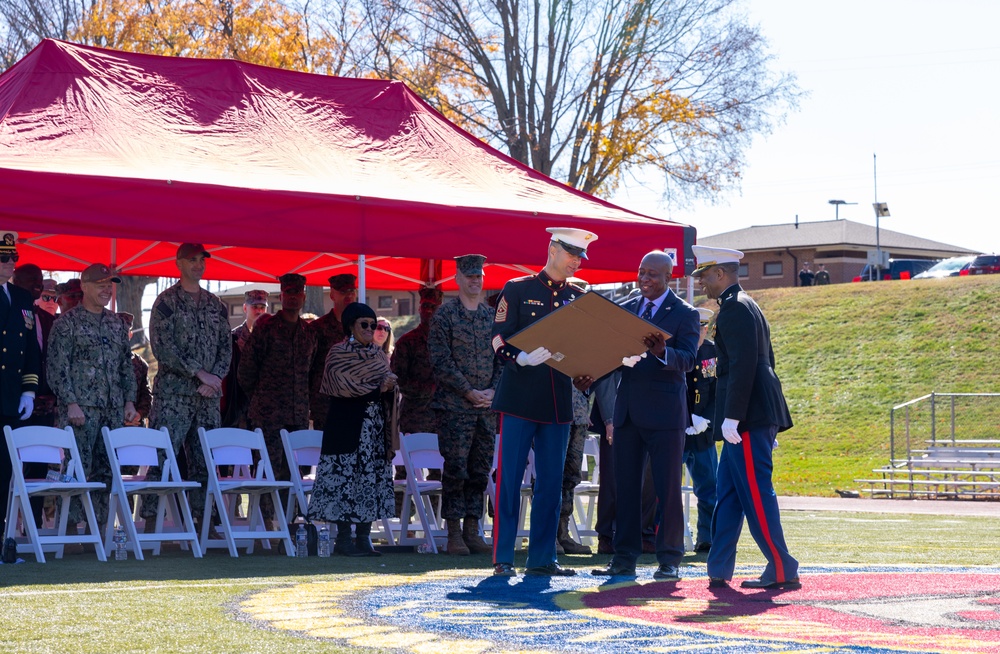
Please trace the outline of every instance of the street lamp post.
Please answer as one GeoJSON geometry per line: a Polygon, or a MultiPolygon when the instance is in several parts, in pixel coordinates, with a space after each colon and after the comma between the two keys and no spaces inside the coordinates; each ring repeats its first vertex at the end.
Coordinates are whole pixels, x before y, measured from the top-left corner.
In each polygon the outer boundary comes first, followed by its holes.
{"type": "Polygon", "coordinates": [[[834,200],[829,200],[828,203],[835,206],[835,219],[839,221],[839,206],[844,205],[856,205],[856,202],[848,202],[841,200],[836,199],[834,200]]]}

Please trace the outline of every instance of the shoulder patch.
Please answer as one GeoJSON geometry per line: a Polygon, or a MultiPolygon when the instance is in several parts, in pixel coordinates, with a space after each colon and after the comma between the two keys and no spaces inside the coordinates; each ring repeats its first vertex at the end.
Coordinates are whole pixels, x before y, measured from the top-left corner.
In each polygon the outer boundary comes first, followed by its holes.
{"type": "Polygon", "coordinates": [[[508,311],[508,307],[507,302],[505,297],[502,297],[499,302],[497,306],[494,321],[498,323],[502,323],[506,321],[508,311]]]}
{"type": "Polygon", "coordinates": [[[172,315],[173,311],[166,302],[160,301],[162,302],[157,303],[156,308],[157,312],[164,318],[168,318],[172,315]]]}

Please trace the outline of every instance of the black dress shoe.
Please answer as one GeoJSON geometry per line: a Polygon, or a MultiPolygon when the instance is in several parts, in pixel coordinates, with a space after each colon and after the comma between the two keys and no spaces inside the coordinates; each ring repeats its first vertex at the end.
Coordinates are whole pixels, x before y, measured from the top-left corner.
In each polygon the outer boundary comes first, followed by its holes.
{"type": "Polygon", "coordinates": [[[680,579],[679,571],[677,566],[661,564],[655,572],[652,577],[656,580],[673,581],[679,581],[680,579]]]}
{"type": "Polygon", "coordinates": [[[510,577],[517,577],[517,572],[513,565],[506,563],[499,563],[494,565],[493,576],[510,577]]]}
{"type": "Polygon", "coordinates": [[[636,577],[636,571],[634,566],[629,566],[612,562],[608,564],[605,568],[591,570],[591,574],[595,576],[627,576],[636,577]]]}
{"type": "Polygon", "coordinates": [[[740,583],[742,588],[759,589],[800,589],[802,586],[798,577],[781,582],[776,581],[766,582],[760,579],[750,580],[746,580],[740,583]]]}
{"type": "Polygon", "coordinates": [[[706,553],[710,551],[711,547],[711,542],[698,542],[695,546],[694,551],[698,553],[706,553]]]}
{"type": "Polygon", "coordinates": [[[729,584],[726,579],[713,577],[710,579],[708,587],[711,589],[716,588],[728,588],[729,584]]]}
{"type": "Polygon", "coordinates": [[[524,574],[528,576],[576,576],[576,570],[562,567],[557,563],[550,563],[549,565],[526,568],[524,574]]]}

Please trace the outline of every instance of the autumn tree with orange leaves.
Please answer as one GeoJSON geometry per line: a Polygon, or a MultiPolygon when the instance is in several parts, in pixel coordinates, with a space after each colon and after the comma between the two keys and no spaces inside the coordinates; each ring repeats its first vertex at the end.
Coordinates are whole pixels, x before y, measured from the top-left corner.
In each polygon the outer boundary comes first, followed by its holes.
{"type": "Polygon", "coordinates": [[[609,197],[629,175],[665,180],[674,202],[716,197],[723,190],[738,187],[747,150],[754,138],[769,133],[796,104],[800,93],[793,76],[776,71],[764,37],[741,12],[741,0],[267,0],[8,0],[0,7],[0,53],[8,60],[36,37],[53,36],[111,48],[177,56],[221,57],[309,72],[402,80],[449,118],[528,166],[590,193],[609,197]]]}

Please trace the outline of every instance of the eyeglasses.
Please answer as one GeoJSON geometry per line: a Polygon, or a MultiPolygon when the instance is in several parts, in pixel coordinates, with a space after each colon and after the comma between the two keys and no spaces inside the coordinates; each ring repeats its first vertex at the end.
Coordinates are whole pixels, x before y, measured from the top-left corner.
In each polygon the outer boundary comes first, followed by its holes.
{"type": "Polygon", "coordinates": [[[40,296],[40,300],[45,302],[49,302],[57,300],[56,299],[56,295],[51,295],[43,294],[40,296]]]}
{"type": "Polygon", "coordinates": [[[358,320],[357,323],[361,329],[365,330],[370,329],[375,329],[377,325],[377,321],[362,320],[358,320]]]}
{"type": "Polygon", "coordinates": [[[19,256],[16,252],[11,254],[0,254],[0,263],[7,263],[12,261],[16,263],[19,259],[19,256]]]}
{"type": "Polygon", "coordinates": [[[378,324],[374,329],[376,330],[374,331],[383,331],[389,333],[391,333],[391,326],[387,325],[378,324]]]}

